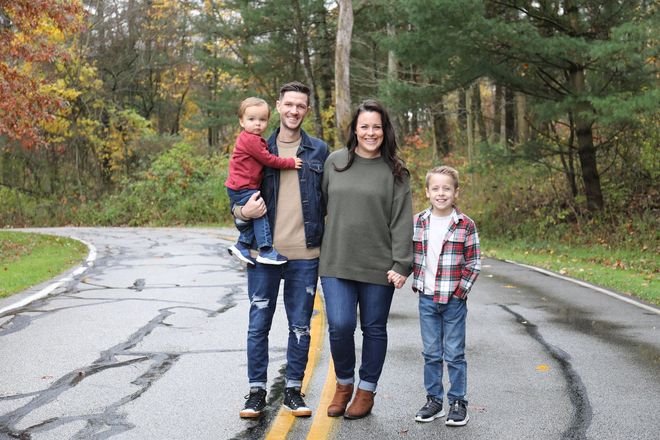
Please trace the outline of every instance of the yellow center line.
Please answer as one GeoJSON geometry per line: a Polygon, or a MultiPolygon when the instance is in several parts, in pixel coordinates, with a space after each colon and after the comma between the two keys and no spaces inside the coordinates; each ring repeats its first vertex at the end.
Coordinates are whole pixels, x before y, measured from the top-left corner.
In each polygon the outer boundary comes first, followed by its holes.
{"type": "Polygon", "coordinates": [[[330,433],[333,431],[336,424],[340,418],[327,417],[327,409],[334,395],[336,384],[336,380],[334,366],[332,360],[330,360],[326,380],[322,392],[319,405],[316,411],[306,439],[309,440],[319,440],[328,438],[330,433]]]}
{"type": "MultiPolygon", "coordinates": [[[[310,379],[322,352],[322,348],[325,328],[325,316],[323,308],[323,304],[318,291],[315,296],[314,307],[315,314],[312,319],[310,334],[310,347],[308,360],[301,388],[301,392],[305,393],[309,384],[310,379]]],[[[266,440],[278,440],[285,439],[291,429],[296,418],[288,411],[281,407],[265,437],[266,440]]]]}

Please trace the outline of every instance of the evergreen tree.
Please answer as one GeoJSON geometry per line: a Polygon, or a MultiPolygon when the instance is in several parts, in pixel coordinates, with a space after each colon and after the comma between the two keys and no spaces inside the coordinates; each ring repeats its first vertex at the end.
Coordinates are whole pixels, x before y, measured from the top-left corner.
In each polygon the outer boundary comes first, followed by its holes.
{"type": "Polygon", "coordinates": [[[322,55],[327,55],[328,32],[333,26],[329,24],[325,3],[321,0],[297,0],[287,5],[277,2],[252,2],[241,0],[231,0],[226,2],[207,1],[198,22],[198,27],[204,46],[200,48],[198,58],[208,76],[219,75],[227,80],[223,84],[207,85],[206,97],[200,101],[220,126],[227,116],[227,108],[235,108],[241,95],[254,94],[264,97],[274,104],[280,86],[286,82],[297,80],[308,84],[312,90],[311,102],[313,130],[314,134],[321,136],[323,132],[321,101],[326,100],[329,93],[327,80],[319,70],[327,65],[327,60],[321,60],[322,55]],[[226,95],[223,99],[217,95],[226,95]]]}
{"type": "Polygon", "coordinates": [[[525,94],[534,110],[538,132],[543,123],[561,119],[570,125],[576,143],[567,147],[574,149],[579,161],[587,208],[591,211],[602,210],[604,203],[597,160],[599,149],[608,147],[607,135],[637,121],[640,113],[656,112],[660,94],[657,87],[657,49],[658,21],[655,3],[650,1],[580,0],[546,1],[540,2],[513,0],[491,1],[465,0],[408,0],[400,2],[406,13],[404,20],[410,23],[411,30],[396,41],[400,59],[420,65],[424,77],[443,91],[453,90],[479,77],[488,76],[508,89],[525,94]]]}

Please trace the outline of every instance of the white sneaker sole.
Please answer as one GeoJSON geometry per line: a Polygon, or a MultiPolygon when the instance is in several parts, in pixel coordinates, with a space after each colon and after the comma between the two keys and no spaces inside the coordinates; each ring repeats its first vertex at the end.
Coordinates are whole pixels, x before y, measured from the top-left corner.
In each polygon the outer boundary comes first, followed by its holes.
{"type": "Polygon", "coordinates": [[[469,420],[469,415],[466,414],[465,420],[459,421],[448,420],[444,423],[448,426],[462,426],[466,425],[469,420]]]}
{"type": "Polygon", "coordinates": [[[242,262],[249,265],[256,265],[253,261],[246,258],[235,245],[233,245],[227,249],[228,253],[236,258],[242,262]]]}
{"type": "Polygon", "coordinates": [[[283,405],[286,409],[290,411],[293,416],[300,417],[308,417],[312,415],[312,410],[309,408],[299,408],[295,410],[286,405],[283,405]]]}
{"type": "Polygon", "coordinates": [[[430,417],[425,419],[420,416],[415,416],[415,421],[419,422],[426,423],[430,422],[438,418],[440,418],[445,416],[445,412],[446,411],[442,410],[440,412],[430,417]]]}
{"type": "Polygon", "coordinates": [[[242,410],[238,415],[242,418],[256,418],[260,416],[261,415],[261,411],[249,410],[242,410]]]}
{"type": "Polygon", "coordinates": [[[281,261],[273,260],[259,256],[257,256],[256,261],[263,264],[274,265],[280,265],[284,264],[288,262],[288,260],[281,261]]]}

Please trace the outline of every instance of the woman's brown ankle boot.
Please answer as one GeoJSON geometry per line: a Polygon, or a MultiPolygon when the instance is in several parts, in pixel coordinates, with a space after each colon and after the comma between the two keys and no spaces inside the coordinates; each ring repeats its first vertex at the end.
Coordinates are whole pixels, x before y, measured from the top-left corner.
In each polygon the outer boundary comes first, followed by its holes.
{"type": "Polygon", "coordinates": [[[345,412],[344,417],[348,419],[358,419],[364,417],[370,413],[374,403],[374,397],[376,393],[358,388],[355,397],[348,408],[345,412]]]}
{"type": "Polygon", "coordinates": [[[348,403],[351,399],[354,387],[353,384],[342,385],[338,383],[336,385],[336,390],[333,398],[327,410],[327,415],[330,417],[339,417],[344,415],[348,403]]]}

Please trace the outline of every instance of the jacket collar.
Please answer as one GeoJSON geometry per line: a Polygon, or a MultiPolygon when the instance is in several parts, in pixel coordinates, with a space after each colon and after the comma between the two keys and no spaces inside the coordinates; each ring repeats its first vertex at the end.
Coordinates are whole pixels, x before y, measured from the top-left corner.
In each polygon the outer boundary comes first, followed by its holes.
{"type": "MultiPolygon", "coordinates": [[[[312,144],[311,139],[305,131],[301,129],[301,139],[300,148],[304,149],[313,147],[312,144]]],[[[278,127],[271,135],[268,140],[268,146],[271,147],[276,146],[276,141],[280,131],[280,127],[278,127]]]]}

